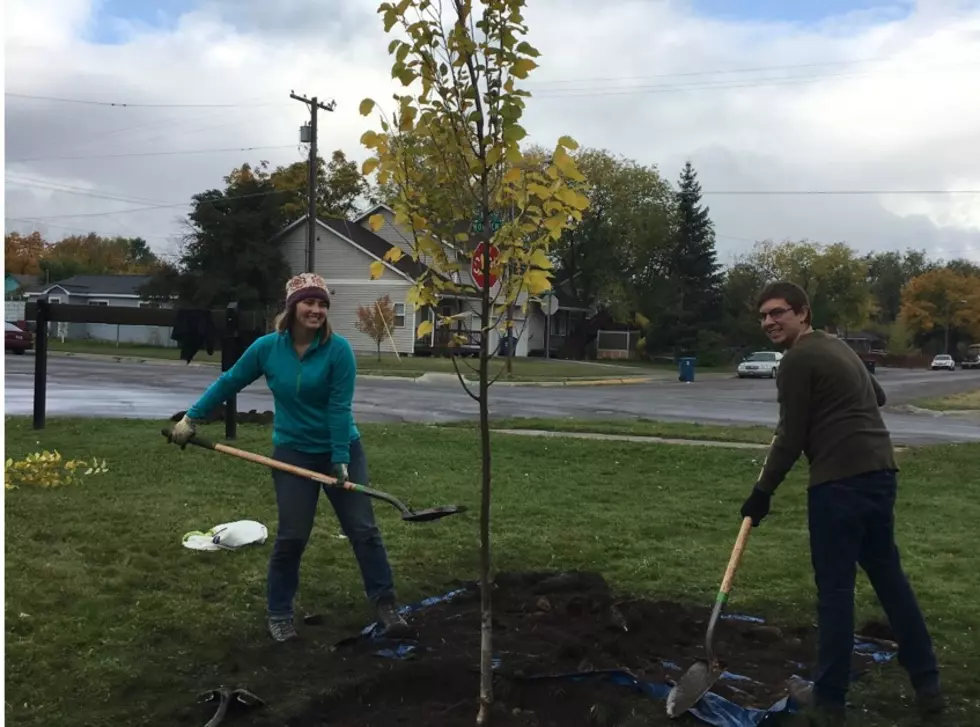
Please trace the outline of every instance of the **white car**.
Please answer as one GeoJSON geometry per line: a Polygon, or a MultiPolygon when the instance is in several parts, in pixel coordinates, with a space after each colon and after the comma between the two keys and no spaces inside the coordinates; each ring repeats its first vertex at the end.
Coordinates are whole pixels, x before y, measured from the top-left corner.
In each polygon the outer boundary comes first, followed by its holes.
{"type": "Polygon", "coordinates": [[[955,362],[951,356],[947,354],[939,354],[934,357],[931,364],[931,370],[944,369],[954,371],[956,367],[955,362]]]}
{"type": "Polygon", "coordinates": [[[753,353],[748,356],[738,365],[736,374],[739,378],[756,377],[775,378],[777,374],[780,362],[783,356],[781,352],[761,351],[753,353]]]}

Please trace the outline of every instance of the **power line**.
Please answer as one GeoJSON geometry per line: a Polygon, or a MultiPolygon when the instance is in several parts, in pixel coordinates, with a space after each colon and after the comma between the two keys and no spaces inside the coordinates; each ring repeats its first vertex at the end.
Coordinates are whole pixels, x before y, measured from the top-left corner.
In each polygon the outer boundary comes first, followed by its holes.
{"type": "MultiPolygon", "coordinates": [[[[834,78],[856,78],[883,74],[870,72],[842,72],[840,73],[816,74],[749,79],[719,79],[688,83],[626,86],[625,87],[544,89],[540,91],[532,91],[534,98],[544,99],[551,98],[568,98],[580,96],[597,96],[626,95],[638,93],[660,93],[684,91],[721,90],[767,86],[791,85],[834,78]]],[[[903,76],[929,74],[931,69],[895,70],[903,76]]],[[[976,65],[980,62],[973,62],[965,65],[976,65]]]]}
{"type": "Polygon", "coordinates": [[[44,161],[57,161],[140,157],[187,155],[264,150],[295,148],[295,145],[280,145],[272,146],[237,147],[191,150],[180,150],[156,152],[140,152],[99,155],[89,155],[8,159],[7,163],[20,163],[44,161]]]}
{"type": "Polygon", "coordinates": [[[130,196],[122,196],[110,194],[72,185],[50,182],[8,173],[7,178],[12,185],[49,191],[130,203],[155,204],[165,204],[161,201],[153,199],[130,196]]]}
{"type": "Polygon", "coordinates": [[[153,103],[131,102],[116,102],[35,95],[7,92],[4,97],[17,98],[28,100],[109,107],[120,108],[237,108],[247,106],[251,107],[264,106],[287,106],[281,102],[249,103],[153,103]]]}
{"type": "Polygon", "coordinates": [[[731,196],[846,196],[871,195],[975,195],[980,194],[980,190],[907,190],[732,190],[702,191],[702,195],[731,196]]]}
{"type": "Polygon", "coordinates": [[[774,65],[750,67],[654,74],[638,76],[591,77],[572,79],[559,79],[527,82],[530,87],[539,83],[543,85],[586,82],[599,82],[653,79],[657,78],[662,79],[678,77],[685,77],[760,72],[764,71],[791,70],[806,68],[864,64],[885,62],[895,57],[882,57],[859,60],[816,62],[809,63],[782,65],[774,65]]]}

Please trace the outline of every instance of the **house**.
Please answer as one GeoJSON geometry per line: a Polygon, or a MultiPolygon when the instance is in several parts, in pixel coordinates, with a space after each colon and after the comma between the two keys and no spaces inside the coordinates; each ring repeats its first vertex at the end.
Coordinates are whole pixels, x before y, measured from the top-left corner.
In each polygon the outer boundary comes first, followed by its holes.
{"type": "MultiPolygon", "coordinates": [[[[419,324],[427,319],[435,322],[433,310],[428,305],[416,311],[406,296],[416,280],[427,271],[427,261],[424,256],[418,261],[412,260],[411,231],[395,223],[395,213],[385,205],[377,205],[353,220],[317,219],[314,271],[327,281],[331,294],[330,319],[335,330],[349,340],[355,351],[373,352],[376,344],[356,328],[358,307],[371,305],[384,294],[388,294],[395,308],[395,322],[390,339],[382,343],[382,350],[396,350],[400,354],[430,355],[445,352],[452,333],[463,337],[465,353],[477,353],[480,340],[480,300],[470,295],[444,294],[437,307],[439,315],[457,316],[452,332],[438,325],[424,340],[416,340],[415,332],[419,324]],[[370,280],[369,266],[378,260],[384,264],[384,274],[378,279],[370,280]],[[384,256],[393,247],[400,247],[406,254],[395,263],[385,261],[384,256]],[[385,221],[376,233],[370,229],[369,218],[380,213],[385,221]]],[[[521,309],[526,293],[513,308],[515,356],[526,356],[545,351],[545,316],[540,300],[529,301],[527,316],[521,309]]],[[[309,229],[305,215],[283,229],[276,238],[292,275],[306,270],[309,229]]],[[[559,291],[559,305],[553,318],[551,354],[559,352],[573,320],[585,317],[585,309],[573,302],[566,304],[559,291]]],[[[492,330],[490,346],[495,351],[505,337],[492,330]]],[[[457,259],[457,251],[452,245],[444,244],[451,261],[457,259]]]]}
{"type": "MultiPolygon", "coordinates": [[[[137,290],[150,279],[145,275],[78,275],[56,282],[39,286],[25,293],[26,300],[34,301],[46,295],[49,302],[76,305],[126,307],[161,307],[160,303],[142,299],[137,290]]],[[[143,326],[85,323],[64,324],[52,324],[51,334],[70,340],[92,340],[123,344],[131,344],[155,346],[176,346],[170,338],[171,328],[162,326],[143,326]]]]}

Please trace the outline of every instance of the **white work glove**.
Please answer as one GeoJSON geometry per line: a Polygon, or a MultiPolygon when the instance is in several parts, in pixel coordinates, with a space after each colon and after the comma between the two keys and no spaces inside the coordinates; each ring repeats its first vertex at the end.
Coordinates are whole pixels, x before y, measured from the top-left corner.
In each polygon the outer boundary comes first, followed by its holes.
{"type": "Polygon", "coordinates": [[[185,415],[171,430],[170,438],[170,442],[178,444],[183,450],[189,441],[196,433],[196,424],[194,420],[185,415]]]}

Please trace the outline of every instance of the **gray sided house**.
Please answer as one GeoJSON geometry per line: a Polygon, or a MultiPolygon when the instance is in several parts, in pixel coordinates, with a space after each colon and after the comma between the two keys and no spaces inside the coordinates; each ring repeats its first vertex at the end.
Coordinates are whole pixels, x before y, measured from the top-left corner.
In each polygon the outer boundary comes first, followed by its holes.
{"type": "MultiPolygon", "coordinates": [[[[415,280],[426,271],[428,260],[414,261],[411,257],[411,231],[395,223],[393,210],[384,205],[378,205],[351,221],[331,219],[317,221],[315,271],[326,280],[331,293],[331,321],[335,330],[349,340],[356,352],[374,352],[376,343],[355,328],[358,307],[371,305],[386,292],[395,306],[396,320],[390,339],[382,342],[382,351],[396,351],[401,355],[428,355],[445,350],[451,334],[445,328],[437,327],[424,340],[415,340],[415,330],[422,321],[435,319],[430,306],[416,311],[406,298],[415,280]],[[393,247],[400,247],[406,254],[396,264],[383,261],[384,255],[393,247]],[[384,274],[377,280],[370,280],[369,265],[380,260],[385,264],[384,274]],[[369,228],[369,217],[380,213],[384,218],[384,224],[376,233],[369,228]]],[[[545,351],[545,318],[540,302],[531,300],[526,316],[521,310],[522,299],[514,308],[515,334],[520,334],[515,347],[515,356],[526,356],[545,351]]],[[[480,338],[479,300],[461,295],[444,295],[438,306],[441,315],[461,315],[453,327],[453,332],[463,337],[469,343],[463,349],[476,353],[480,338]]],[[[281,249],[291,274],[305,271],[308,227],[305,215],[279,233],[281,249]]],[[[564,335],[571,319],[584,318],[584,313],[573,304],[571,309],[562,304],[559,290],[559,310],[553,318],[551,354],[556,355],[555,334],[564,335]]],[[[492,350],[500,345],[503,336],[492,330],[490,344],[492,350]]],[[[455,248],[446,244],[446,251],[452,261],[457,255],[455,248]]]]}
{"type": "MultiPolygon", "coordinates": [[[[44,296],[53,304],[62,304],[137,308],[144,307],[161,307],[160,303],[143,300],[138,293],[139,288],[149,280],[149,275],[77,275],[63,280],[36,287],[24,295],[28,301],[35,301],[44,296]]],[[[84,323],[54,324],[50,325],[50,334],[70,340],[91,340],[122,344],[172,347],[177,344],[170,339],[171,328],[161,326],[142,326],[84,323]]]]}

